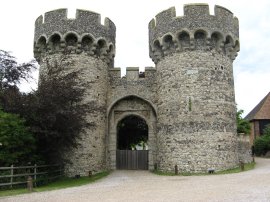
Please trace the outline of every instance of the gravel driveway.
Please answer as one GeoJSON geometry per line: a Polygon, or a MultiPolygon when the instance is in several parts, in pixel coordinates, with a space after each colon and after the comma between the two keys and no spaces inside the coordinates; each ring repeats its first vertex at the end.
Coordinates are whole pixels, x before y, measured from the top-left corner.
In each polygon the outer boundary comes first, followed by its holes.
{"type": "Polygon", "coordinates": [[[237,174],[221,175],[191,176],[158,176],[146,171],[115,171],[105,178],[95,183],[73,188],[69,188],[53,191],[34,193],[10,197],[6,197],[0,198],[0,201],[11,202],[82,202],[89,202],[87,201],[100,202],[114,201],[121,202],[137,202],[142,201],[151,202],[196,201],[215,201],[256,202],[270,202],[270,159],[265,159],[257,158],[256,161],[257,162],[256,169],[237,174]]]}

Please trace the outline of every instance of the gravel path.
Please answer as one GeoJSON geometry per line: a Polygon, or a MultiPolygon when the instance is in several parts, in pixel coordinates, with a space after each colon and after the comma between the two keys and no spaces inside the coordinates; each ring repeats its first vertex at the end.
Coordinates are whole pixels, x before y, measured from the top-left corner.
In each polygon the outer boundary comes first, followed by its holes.
{"type": "Polygon", "coordinates": [[[198,201],[212,201],[259,202],[270,202],[270,159],[265,159],[257,158],[256,161],[257,162],[256,169],[242,173],[225,175],[188,176],[158,176],[146,171],[115,171],[107,177],[95,183],[78,187],[45,192],[26,194],[13,197],[6,197],[0,198],[0,202],[67,202],[115,202],[138,202],[142,201],[151,202],[198,201]]]}

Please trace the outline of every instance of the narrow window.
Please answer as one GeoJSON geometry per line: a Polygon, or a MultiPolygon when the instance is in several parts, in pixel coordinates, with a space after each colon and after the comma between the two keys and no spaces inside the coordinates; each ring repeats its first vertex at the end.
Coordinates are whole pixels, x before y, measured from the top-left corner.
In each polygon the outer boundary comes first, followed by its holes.
{"type": "Polygon", "coordinates": [[[192,111],[192,101],[190,96],[188,102],[188,107],[189,111],[192,111]]]}

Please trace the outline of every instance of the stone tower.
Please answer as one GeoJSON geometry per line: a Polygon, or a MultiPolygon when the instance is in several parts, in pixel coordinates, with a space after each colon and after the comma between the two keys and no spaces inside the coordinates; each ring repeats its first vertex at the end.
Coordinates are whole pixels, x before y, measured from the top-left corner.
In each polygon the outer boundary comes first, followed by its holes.
{"type": "Polygon", "coordinates": [[[209,15],[209,6],[206,4],[189,4],[184,6],[184,16],[176,16],[175,8],[173,7],[158,14],[149,24],[149,42],[150,56],[156,65],[157,77],[157,143],[158,147],[157,162],[159,169],[168,171],[173,169],[174,165],[178,165],[179,169],[184,172],[204,172],[211,167],[217,170],[222,170],[234,167],[238,164],[238,158],[235,114],[236,116],[236,108],[234,92],[233,66],[232,64],[239,50],[239,32],[238,19],[227,9],[219,6],[215,6],[214,15],[209,15]]]}
{"type": "Polygon", "coordinates": [[[81,86],[85,87],[86,91],[83,103],[92,108],[91,111],[83,115],[87,120],[91,127],[85,128],[81,134],[81,140],[78,140],[80,144],[78,149],[65,153],[72,165],[66,165],[66,172],[72,174],[80,174],[84,175],[89,171],[97,172],[106,169],[105,150],[106,116],[106,103],[108,87],[108,76],[109,68],[113,66],[115,45],[115,34],[116,28],[114,24],[110,19],[106,18],[104,24],[101,24],[101,16],[93,12],[82,10],[77,10],[75,19],[67,19],[67,9],[60,9],[48,12],[43,16],[38,17],[35,23],[34,52],[35,57],[40,65],[40,78],[46,78],[49,72],[60,70],[58,74],[64,74],[71,71],[80,70],[80,78],[81,86]]]}

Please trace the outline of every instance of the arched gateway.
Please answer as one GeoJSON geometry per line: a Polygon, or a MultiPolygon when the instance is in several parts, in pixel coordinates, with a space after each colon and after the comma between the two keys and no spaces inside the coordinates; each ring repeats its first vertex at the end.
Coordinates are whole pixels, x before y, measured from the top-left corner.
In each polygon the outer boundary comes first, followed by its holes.
{"type": "Polygon", "coordinates": [[[154,108],[152,104],[148,101],[142,98],[135,95],[130,95],[119,99],[113,103],[109,109],[108,120],[109,125],[108,132],[108,142],[109,147],[107,152],[110,169],[153,169],[154,162],[156,154],[156,140],[155,136],[156,120],[156,113],[154,108]],[[138,148],[141,142],[142,148],[138,148]],[[137,151],[131,149],[137,147],[137,151]],[[143,143],[145,146],[144,148],[143,143]]]}

